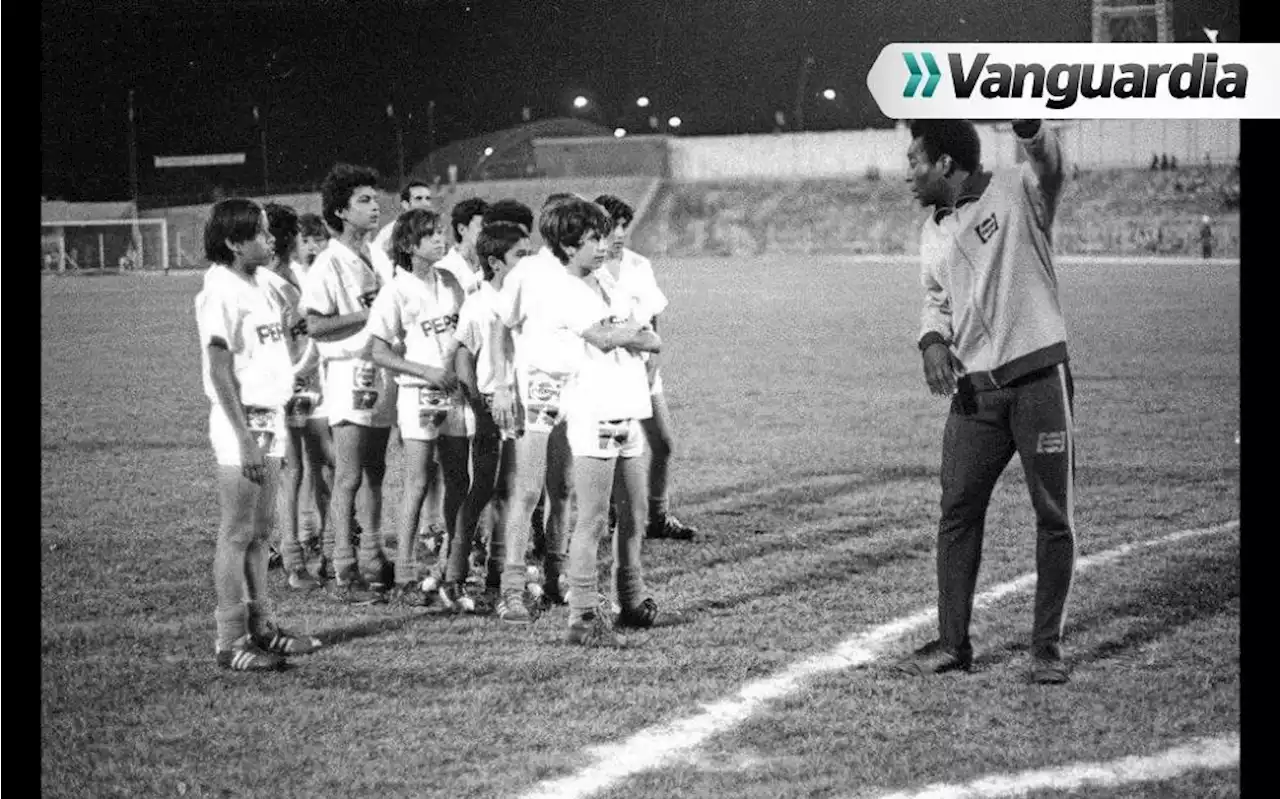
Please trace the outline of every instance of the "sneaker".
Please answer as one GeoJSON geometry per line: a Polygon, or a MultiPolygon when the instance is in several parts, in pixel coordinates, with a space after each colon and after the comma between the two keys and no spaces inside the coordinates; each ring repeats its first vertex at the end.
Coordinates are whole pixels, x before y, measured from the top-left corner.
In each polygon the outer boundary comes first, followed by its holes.
{"type": "Polygon", "coordinates": [[[290,573],[288,579],[288,587],[293,590],[300,591],[311,591],[321,587],[322,583],[321,580],[311,574],[305,567],[299,566],[290,573]]]}
{"type": "Polygon", "coordinates": [[[532,617],[521,596],[518,592],[512,592],[502,597],[497,606],[497,614],[500,619],[508,624],[519,625],[531,623],[532,617]]]}
{"type": "Polygon", "coordinates": [[[287,663],[283,657],[262,650],[248,634],[235,641],[231,648],[216,651],[216,662],[219,667],[236,671],[269,671],[283,669],[287,663]]]}
{"type": "Polygon", "coordinates": [[[419,586],[423,592],[429,594],[436,594],[440,588],[441,582],[440,578],[436,574],[432,573],[424,577],[419,586]]]}
{"type": "Polygon", "coordinates": [[[283,556],[274,545],[269,545],[268,568],[269,571],[283,568],[283,556]]]}
{"type": "Polygon", "coordinates": [[[914,676],[924,676],[955,671],[970,671],[972,664],[972,650],[965,650],[954,652],[943,648],[938,640],[934,640],[917,649],[909,656],[898,661],[894,666],[895,671],[914,676]]]}
{"type": "Polygon", "coordinates": [[[683,523],[673,515],[668,515],[653,517],[647,525],[645,536],[651,539],[694,540],[698,532],[696,528],[683,523]]]}
{"type": "Polygon", "coordinates": [[[398,585],[391,591],[390,602],[398,606],[414,608],[429,607],[432,595],[424,591],[417,581],[398,585]]]}
{"type": "Polygon", "coordinates": [[[443,606],[448,610],[458,613],[462,612],[474,614],[476,607],[475,601],[467,595],[464,583],[453,582],[444,584],[438,591],[438,595],[443,606]]]}
{"type": "Polygon", "coordinates": [[[300,635],[270,622],[261,625],[258,634],[253,636],[254,643],[267,653],[282,656],[308,655],[318,650],[323,646],[321,640],[313,636],[300,635]]]}
{"type": "Polygon", "coordinates": [[[1053,685],[1066,683],[1069,679],[1069,670],[1063,659],[1035,656],[1031,671],[1031,681],[1036,684],[1053,685]]]}
{"type": "Polygon", "coordinates": [[[333,592],[336,598],[347,604],[358,605],[367,605],[381,603],[387,601],[384,593],[373,589],[367,581],[353,564],[333,580],[333,592]]]}
{"type": "Polygon", "coordinates": [[[672,626],[685,622],[684,617],[674,613],[664,611],[660,611],[655,601],[651,598],[646,598],[639,605],[619,611],[614,625],[619,628],[644,629],[672,626]]]}
{"type": "Polygon", "coordinates": [[[626,646],[626,638],[614,631],[605,618],[596,612],[589,612],[580,618],[571,620],[565,639],[568,643],[585,647],[608,648],[622,648],[626,646]]]}

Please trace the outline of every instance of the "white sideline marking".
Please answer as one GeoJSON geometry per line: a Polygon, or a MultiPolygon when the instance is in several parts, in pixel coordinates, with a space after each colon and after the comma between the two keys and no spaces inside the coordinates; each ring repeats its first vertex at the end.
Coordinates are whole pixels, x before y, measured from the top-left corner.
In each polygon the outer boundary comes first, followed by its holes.
{"type": "Polygon", "coordinates": [[[916,792],[899,792],[883,795],[879,799],[969,799],[973,797],[998,797],[1021,796],[1033,791],[1050,789],[1072,791],[1084,788],[1106,788],[1126,784],[1170,779],[1192,770],[1218,770],[1233,767],[1240,762],[1240,738],[1238,732],[1219,737],[1203,737],[1150,756],[1132,756],[1109,762],[1079,763],[1012,774],[994,774],[963,784],[934,784],[916,792]]]}
{"type": "MultiPolygon", "coordinates": [[[[774,676],[747,683],[733,696],[704,706],[702,713],[645,729],[625,740],[588,749],[595,762],[567,777],[545,781],[524,794],[524,799],[567,799],[592,795],[636,774],[676,762],[714,735],[723,732],[748,718],[766,703],[796,691],[804,681],[819,675],[865,664],[878,656],[881,650],[915,628],[936,621],[936,608],[931,607],[846,639],[829,652],[796,663],[774,676]]],[[[1076,560],[1076,572],[1116,560],[1136,551],[1199,536],[1228,532],[1241,526],[1238,519],[1211,527],[1179,531],[1155,539],[1123,545],[1076,560]]],[[[975,598],[975,608],[984,606],[1023,588],[1035,585],[1036,574],[1030,573],[980,592],[975,598]]]]}

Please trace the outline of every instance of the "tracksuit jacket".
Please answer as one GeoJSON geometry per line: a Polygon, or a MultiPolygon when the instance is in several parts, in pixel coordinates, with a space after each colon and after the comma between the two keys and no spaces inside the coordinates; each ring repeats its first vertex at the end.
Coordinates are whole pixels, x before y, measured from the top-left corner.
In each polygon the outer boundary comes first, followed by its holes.
{"type": "Polygon", "coordinates": [[[1063,173],[1060,149],[1054,133],[1042,124],[1033,136],[1021,140],[1028,160],[1017,167],[975,172],[961,186],[954,211],[943,208],[925,220],[922,231],[921,276],[926,292],[919,346],[921,350],[938,341],[947,344],[979,391],[998,388],[1020,377],[1067,360],[1065,325],[1057,294],[1057,279],[1051,262],[1051,229],[1063,173]]]}

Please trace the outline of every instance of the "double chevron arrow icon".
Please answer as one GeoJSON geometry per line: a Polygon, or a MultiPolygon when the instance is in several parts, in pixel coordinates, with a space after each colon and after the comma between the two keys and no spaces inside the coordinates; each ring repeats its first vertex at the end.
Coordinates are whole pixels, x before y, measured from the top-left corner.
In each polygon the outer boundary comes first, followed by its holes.
{"type": "MultiPolygon", "coordinates": [[[[903,56],[910,74],[903,93],[904,97],[909,98],[913,97],[921,81],[922,73],[913,52],[904,52],[903,56]]],[[[922,52],[920,55],[929,74],[929,79],[925,84],[922,96],[927,99],[932,96],[941,76],[941,72],[932,54],[928,52],[922,52]]]]}

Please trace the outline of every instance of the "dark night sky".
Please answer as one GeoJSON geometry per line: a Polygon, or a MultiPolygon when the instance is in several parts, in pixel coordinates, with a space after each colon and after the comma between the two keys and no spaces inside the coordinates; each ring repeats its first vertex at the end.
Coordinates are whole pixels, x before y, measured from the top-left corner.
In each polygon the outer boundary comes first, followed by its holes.
{"type": "MultiPolygon", "coordinates": [[[[809,130],[887,126],[865,88],[865,73],[884,44],[898,41],[1088,41],[1090,0],[1037,0],[1033,2],[874,0],[365,0],[48,0],[41,4],[41,98],[42,194],[69,199],[125,199],[128,195],[128,90],[135,89],[141,191],[157,186],[152,156],[244,151],[255,174],[260,171],[259,131],[251,112],[256,102],[264,116],[273,185],[299,184],[319,178],[336,159],[368,163],[393,176],[396,169],[396,138],[385,107],[392,102],[403,125],[407,164],[417,163],[428,151],[427,106],[435,100],[435,144],[520,124],[521,107],[530,106],[535,118],[569,115],[571,97],[582,92],[598,102],[598,121],[638,131],[642,118],[632,103],[641,93],[650,97],[660,118],[679,114],[685,136],[770,131],[775,108],[792,117],[802,54],[814,56],[804,111],[809,130]],[[823,102],[816,93],[828,86],[838,91],[838,103],[823,102]]],[[[1202,25],[1221,29],[1220,41],[1239,41],[1239,0],[1175,0],[1175,38],[1203,41],[1202,25]]]]}

